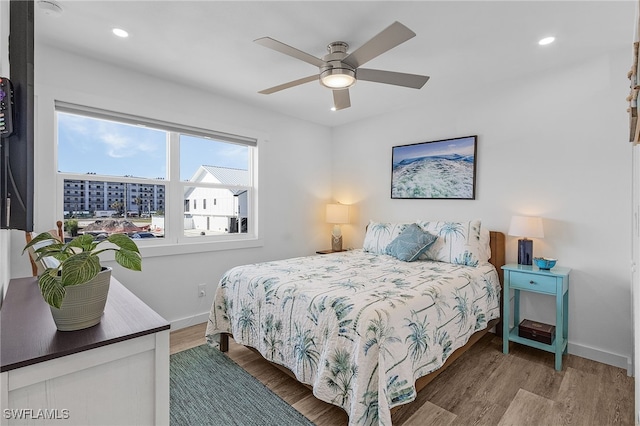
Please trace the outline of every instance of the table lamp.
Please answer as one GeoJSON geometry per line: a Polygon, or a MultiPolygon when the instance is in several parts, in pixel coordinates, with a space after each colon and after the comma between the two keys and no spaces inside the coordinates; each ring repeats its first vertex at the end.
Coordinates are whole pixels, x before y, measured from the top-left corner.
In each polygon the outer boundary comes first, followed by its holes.
{"type": "Polygon", "coordinates": [[[334,225],[332,232],[332,237],[331,239],[332,243],[331,247],[333,251],[342,251],[342,236],[340,226],[340,224],[344,224],[349,223],[349,210],[347,205],[339,204],[326,204],[326,222],[334,225]]]}
{"type": "Polygon", "coordinates": [[[541,217],[512,216],[508,234],[508,235],[522,237],[522,238],[518,240],[518,264],[525,265],[532,265],[533,253],[533,241],[526,237],[539,238],[543,238],[544,236],[541,217]]]}

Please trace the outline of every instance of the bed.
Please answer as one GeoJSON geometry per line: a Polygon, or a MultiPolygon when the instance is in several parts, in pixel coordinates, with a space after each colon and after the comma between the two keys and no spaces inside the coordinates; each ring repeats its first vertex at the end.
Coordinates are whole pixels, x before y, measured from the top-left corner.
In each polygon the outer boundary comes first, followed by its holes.
{"type": "Polygon", "coordinates": [[[254,349],[272,363],[285,367],[298,381],[311,387],[316,398],[343,408],[349,416],[349,425],[391,425],[391,409],[414,400],[418,391],[498,322],[500,317],[501,267],[504,263],[504,234],[483,229],[480,221],[460,222],[422,222],[412,223],[369,223],[362,249],[240,266],[230,269],[221,278],[211,309],[206,335],[208,343],[226,351],[230,334],[238,343],[254,349]]]}

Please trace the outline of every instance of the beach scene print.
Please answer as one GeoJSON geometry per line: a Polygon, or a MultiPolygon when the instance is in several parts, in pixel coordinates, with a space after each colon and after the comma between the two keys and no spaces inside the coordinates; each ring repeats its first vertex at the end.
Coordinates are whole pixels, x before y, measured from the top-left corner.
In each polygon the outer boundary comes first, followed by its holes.
{"type": "Polygon", "coordinates": [[[393,147],[392,160],[392,179],[391,198],[434,198],[475,199],[475,170],[476,136],[467,137],[393,147]]]}

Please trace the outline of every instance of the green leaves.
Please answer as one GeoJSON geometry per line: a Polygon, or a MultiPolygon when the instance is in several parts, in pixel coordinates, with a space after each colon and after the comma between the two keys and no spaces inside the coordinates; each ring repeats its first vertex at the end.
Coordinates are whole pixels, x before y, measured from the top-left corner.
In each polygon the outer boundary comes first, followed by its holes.
{"type": "Polygon", "coordinates": [[[48,232],[44,232],[39,234],[35,237],[24,247],[23,252],[25,251],[36,244],[46,241],[60,241],[57,239],[49,233],[48,232]]]}
{"type": "Polygon", "coordinates": [[[61,307],[65,294],[65,290],[58,275],[58,270],[55,268],[49,268],[40,276],[38,281],[42,296],[49,305],[59,309],[61,307]]]}
{"type": "Polygon", "coordinates": [[[61,264],[61,282],[63,286],[69,286],[81,284],[89,281],[93,278],[100,272],[101,268],[100,260],[90,252],[81,252],[70,257],[61,264]]]}
{"type": "Polygon", "coordinates": [[[141,271],[141,257],[138,251],[136,246],[136,251],[134,251],[122,248],[115,252],[115,259],[117,263],[126,268],[132,270],[137,271],[141,271]]]}
{"type": "Polygon", "coordinates": [[[123,249],[139,253],[139,249],[135,243],[131,238],[124,234],[111,234],[106,240],[110,242],[123,249]]]}
{"type": "Polygon", "coordinates": [[[35,254],[37,262],[47,258],[56,258],[60,263],[58,267],[48,267],[39,278],[39,285],[42,295],[49,305],[60,308],[65,295],[65,287],[86,283],[95,277],[102,269],[99,256],[104,251],[115,251],[115,261],[125,268],[136,271],[141,271],[141,255],[135,242],[125,234],[112,234],[106,240],[96,241],[94,236],[87,234],[80,235],[67,243],[62,242],[48,232],[37,234],[24,248],[23,252],[30,248],[35,254]],[[104,243],[111,246],[98,250],[98,246],[104,243]]]}
{"type": "Polygon", "coordinates": [[[89,252],[93,251],[99,243],[94,242],[95,238],[90,234],[84,234],[75,238],[68,243],[68,247],[72,247],[81,249],[82,251],[89,252]]]}

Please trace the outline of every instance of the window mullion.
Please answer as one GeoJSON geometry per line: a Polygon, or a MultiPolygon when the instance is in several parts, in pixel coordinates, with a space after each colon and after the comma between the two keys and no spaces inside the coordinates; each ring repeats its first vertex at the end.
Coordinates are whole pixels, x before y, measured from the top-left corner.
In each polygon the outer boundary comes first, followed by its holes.
{"type": "Polygon", "coordinates": [[[178,241],[183,232],[184,215],[182,202],[183,194],[183,189],[180,180],[180,172],[179,168],[180,162],[180,155],[179,134],[174,132],[169,132],[167,135],[168,140],[167,171],[168,180],[167,197],[165,204],[165,237],[172,241],[178,241]]]}

